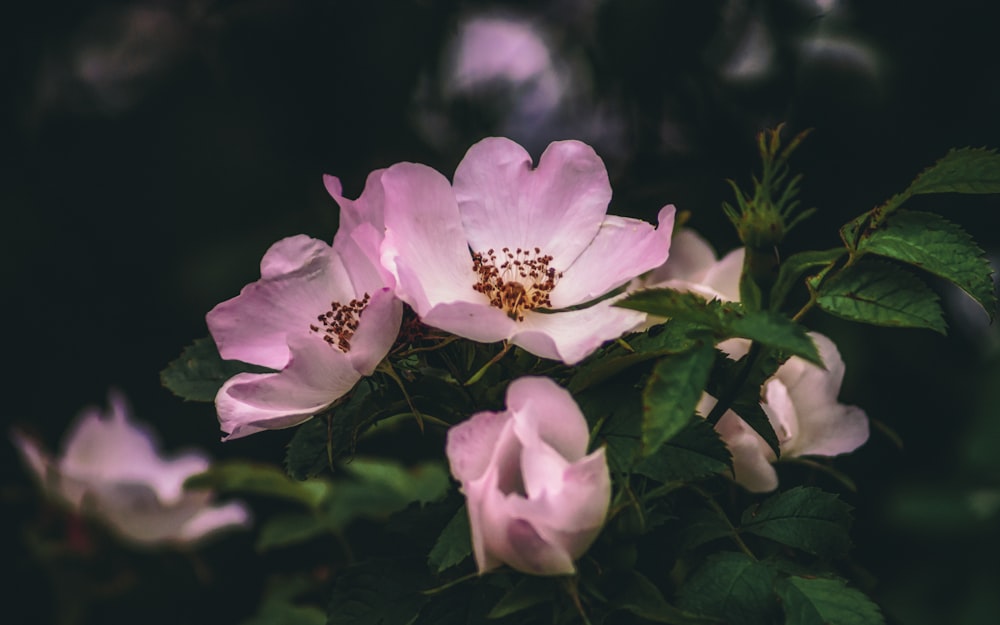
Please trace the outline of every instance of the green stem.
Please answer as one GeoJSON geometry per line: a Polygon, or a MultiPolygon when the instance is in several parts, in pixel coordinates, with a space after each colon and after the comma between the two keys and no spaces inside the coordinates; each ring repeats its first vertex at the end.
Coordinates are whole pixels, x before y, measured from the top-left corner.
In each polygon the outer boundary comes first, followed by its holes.
{"type": "Polygon", "coordinates": [[[389,362],[385,360],[377,366],[377,370],[385,374],[393,380],[401,390],[407,405],[415,418],[421,431],[424,432],[424,416],[414,405],[404,385],[402,380],[389,362]]]}
{"type": "Polygon", "coordinates": [[[733,525],[728,516],[718,503],[707,493],[697,486],[690,485],[689,488],[701,496],[709,506],[725,523],[730,531],[730,537],[742,552],[754,560],[759,560],[749,548],[739,535],[739,530],[733,525]]]}
{"type": "Polygon", "coordinates": [[[421,591],[421,594],[431,596],[449,589],[459,584],[479,576],[479,572],[475,572],[463,576],[439,586],[421,591]]]}
{"type": "Polygon", "coordinates": [[[486,363],[468,379],[463,384],[463,386],[471,386],[480,380],[485,374],[490,367],[500,361],[507,353],[511,347],[510,343],[505,342],[503,349],[486,363]]]}

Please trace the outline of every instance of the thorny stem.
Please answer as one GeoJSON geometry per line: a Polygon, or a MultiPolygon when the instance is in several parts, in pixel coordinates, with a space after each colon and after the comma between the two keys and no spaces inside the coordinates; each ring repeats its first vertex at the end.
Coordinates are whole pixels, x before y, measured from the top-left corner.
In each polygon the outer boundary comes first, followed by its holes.
{"type": "Polygon", "coordinates": [[[500,361],[507,353],[511,349],[511,344],[505,341],[503,349],[486,363],[468,379],[463,384],[463,386],[470,386],[479,381],[490,367],[500,361]]]}

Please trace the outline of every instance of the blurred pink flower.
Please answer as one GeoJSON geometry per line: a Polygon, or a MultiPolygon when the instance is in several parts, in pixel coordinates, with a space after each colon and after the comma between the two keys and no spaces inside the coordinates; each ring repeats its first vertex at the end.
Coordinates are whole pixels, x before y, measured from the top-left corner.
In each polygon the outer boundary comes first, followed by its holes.
{"type": "Polygon", "coordinates": [[[530,155],[520,146],[505,138],[487,138],[472,146],[456,170],[453,186],[437,171],[419,164],[399,163],[383,173],[386,231],[381,260],[397,279],[396,294],[413,308],[424,323],[482,343],[507,340],[538,356],[575,364],[603,344],[638,326],[645,318],[641,313],[612,307],[609,300],[578,310],[546,312],[588,303],[664,262],[669,252],[674,206],[661,208],[658,229],[641,220],[605,215],[612,194],[604,164],[589,146],[573,140],[551,143],[533,170],[530,155]]]}
{"type": "Polygon", "coordinates": [[[35,440],[15,430],[11,433],[14,443],[48,495],[69,505],[73,510],[92,516],[101,521],[126,540],[144,545],[192,543],[218,531],[247,526],[250,522],[249,510],[240,502],[212,505],[212,494],[206,490],[184,490],[185,479],[209,469],[210,459],[200,452],[187,452],[170,458],[157,453],[154,433],[145,426],[132,421],[124,398],[111,393],[109,413],[103,413],[97,408],[87,409],[76,420],[65,437],[63,454],[55,459],[47,454],[35,440]]]}
{"type": "Polygon", "coordinates": [[[276,242],[261,260],[261,279],[245,287],[238,296],[217,305],[207,316],[207,324],[222,357],[276,369],[276,373],[240,373],[226,382],[215,397],[224,440],[243,437],[260,431],[290,427],[308,420],[351,390],[363,376],[371,375],[394,343],[401,321],[402,303],[393,296],[393,278],[377,261],[383,233],[381,221],[381,170],[370,175],[362,196],[353,202],[340,196],[340,181],[326,176],[326,187],[342,206],[341,225],[333,245],[300,234],[276,242]]]}
{"type": "MultiPolygon", "coordinates": [[[[866,413],[860,408],[839,403],[838,397],[845,372],[845,365],[834,343],[822,334],[809,332],[825,365],[824,369],[796,357],[789,358],[763,386],[761,405],[778,437],[782,458],[811,455],[833,456],[853,451],[868,439],[869,425],[866,413]]],[[[675,235],[669,260],[646,277],[645,284],[695,292],[709,298],[734,301],[739,299],[739,280],[743,264],[744,248],[735,249],[718,261],[709,244],[692,231],[685,229],[675,235]]],[[[777,474],[772,464],[777,458],[765,441],[732,410],[728,410],[715,426],[732,454],[735,480],[752,492],[768,492],[778,487],[777,474]]],[[[718,345],[732,358],[737,359],[749,350],[749,341],[733,338],[718,345]]],[[[706,393],[700,400],[698,413],[706,416],[716,404],[716,399],[706,393]]]]}
{"type": "Polygon", "coordinates": [[[550,379],[527,377],[513,381],[507,389],[507,410],[500,412],[480,412],[449,430],[446,448],[453,476],[459,481],[466,497],[475,558],[481,574],[506,563],[519,571],[539,575],[574,574],[574,562],[593,542],[604,524],[610,502],[610,479],[604,447],[586,456],[589,435],[586,421],[570,394],[550,379]]]}

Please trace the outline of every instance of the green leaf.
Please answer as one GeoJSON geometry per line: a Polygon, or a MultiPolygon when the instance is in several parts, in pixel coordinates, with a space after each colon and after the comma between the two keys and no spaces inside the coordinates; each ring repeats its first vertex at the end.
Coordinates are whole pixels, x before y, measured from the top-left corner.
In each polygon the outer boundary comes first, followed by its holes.
{"type": "Polygon", "coordinates": [[[421,609],[428,599],[420,590],[425,571],[418,563],[404,560],[374,559],[345,569],[336,580],[332,599],[328,611],[327,625],[410,625],[415,622],[421,609]]]}
{"type": "Polygon", "coordinates": [[[566,388],[575,394],[614,377],[633,367],[667,355],[688,351],[694,347],[696,343],[689,333],[693,326],[682,321],[670,320],[663,324],[655,326],[645,332],[626,337],[627,344],[632,350],[627,350],[618,343],[612,343],[605,351],[577,366],[566,388]]]}
{"type": "Polygon", "coordinates": [[[742,553],[722,552],[709,557],[706,561],[684,584],[679,591],[679,607],[684,610],[722,620],[728,625],[770,625],[775,621],[779,611],[772,588],[776,573],[765,565],[742,553]]]}
{"type": "Polygon", "coordinates": [[[650,455],[682,429],[694,418],[695,409],[705,387],[715,359],[715,351],[710,343],[703,343],[700,347],[685,353],[664,357],[655,367],[647,382],[643,395],[642,447],[644,455],[650,455]]]}
{"type": "Polygon", "coordinates": [[[716,430],[703,419],[698,418],[690,421],[688,425],[663,445],[653,454],[639,461],[635,467],[636,472],[664,483],[671,482],[689,482],[697,479],[729,470],[731,463],[731,454],[716,430]]]}
{"type": "Polygon", "coordinates": [[[295,601],[299,596],[314,590],[315,582],[303,577],[279,577],[269,580],[256,615],[249,619],[242,621],[240,625],[324,625],[326,621],[326,614],[320,607],[300,604],[295,601]]]}
{"type": "Polygon", "coordinates": [[[678,542],[685,551],[694,549],[714,540],[725,538],[732,538],[736,532],[723,511],[704,508],[699,509],[695,508],[685,512],[685,523],[678,533],[678,542]]]}
{"type": "Polygon", "coordinates": [[[812,487],[797,487],[768,499],[759,505],[752,506],[743,513],[741,531],[749,533],[823,557],[832,557],[845,554],[850,548],[848,529],[851,522],[851,507],[834,495],[812,487]]]}
{"type": "Polygon", "coordinates": [[[858,246],[859,251],[881,255],[914,265],[954,283],[976,300],[993,319],[997,302],[992,279],[992,271],[982,251],[963,229],[934,213],[910,211],[901,211],[886,219],[880,227],[861,239],[858,246]]]}
{"type": "Polygon", "coordinates": [[[595,424],[596,430],[593,435],[595,445],[606,445],[609,467],[613,473],[629,473],[639,452],[642,428],[643,410],[640,392],[634,380],[623,380],[619,378],[615,382],[590,389],[576,396],[581,409],[591,424],[595,424]]]}
{"type": "Polygon", "coordinates": [[[830,266],[842,257],[847,251],[841,247],[828,250],[800,252],[785,259],[780,265],[778,277],[771,291],[770,307],[772,311],[778,311],[785,301],[794,286],[801,284],[800,280],[805,272],[821,267],[830,266]]]}
{"type": "Polygon", "coordinates": [[[439,573],[463,561],[472,554],[471,532],[468,517],[468,511],[466,506],[462,505],[442,531],[435,544],[428,556],[428,565],[439,573]]]}
{"type": "Polygon", "coordinates": [[[819,287],[817,305],[825,311],[849,320],[884,326],[928,328],[945,335],[946,327],[937,296],[917,277],[893,265],[887,263],[863,262],[847,268],[827,279],[819,287]]]}
{"type": "Polygon", "coordinates": [[[967,148],[953,149],[941,159],[918,175],[907,191],[912,194],[943,193],[950,192],[971,194],[1000,193],[1000,155],[994,150],[983,148],[967,148]]]}
{"type": "Polygon", "coordinates": [[[492,619],[498,619],[530,608],[545,602],[551,602],[556,595],[557,588],[549,578],[528,576],[524,578],[500,599],[486,617],[492,619]]]}
{"type": "Polygon", "coordinates": [[[733,337],[746,338],[783,352],[789,356],[798,356],[823,368],[824,366],[815,344],[804,327],[781,314],[764,311],[748,312],[740,316],[734,316],[729,323],[729,331],[733,337]]]}
{"type": "Polygon", "coordinates": [[[320,517],[314,514],[291,513],[276,515],[268,519],[260,529],[255,546],[258,551],[262,552],[281,547],[304,542],[323,534],[330,530],[320,517]]]}
{"type": "Polygon", "coordinates": [[[223,360],[219,354],[214,341],[208,337],[196,340],[192,345],[185,348],[177,359],[170,362],[160,375],[161,383],[174,394],[186,400],[208,402],[213,402],[218,391],[226,380],[235,375],[242,372],[261,373],[273,372],[274,370],[233,360],[223,360]]]}
{"type": "Polygon", "coordinates": [[[671,625],[708,625],[721,622],[711,618],[707,618],[686,612],[669,604],[656,586],[648,579],[634,570],[624,572],[620,581],[620,591],[610,598],[609,607],[614,609],[627,611],[643,619],[657,623],[663,623],[671,625]]]}
{"type": "Polygon", "coordinates": [[[735,413],[758,434],[762,437],[774,453],[777,458],[781,458],[780,442],[769,418],[758,400],[759,394],[749,400],[739,399],[731,404],[730,409],[735,413]]]}
{"type": "Polygon", "coordinates": [[[885,622],[877,606],[863,593],[846,585],[843,581],[836,579],[790,577],[781,581],[776,588],[786,615],[785,625],[881,625],[885,622]]]}
{"type": "Polygon", "coordinates": [[[220,493],[248,494],[279,498],[301,503],[315,510],[329,493],[332,485],[327,481],[318,479],[306,481],[299,481],[291,478],[275,466],[236,460],[217,463],[203,473],[188,478],[185,483],[185,488],[208,488],[220,493]]]}
{"type": "Polygon", "coordinates": [[[640,290],[613,304],[616,306],[636,310],[664,318],[682,320],[703,325],[708,328],[714,328],[719,326],[718,300],[707,301],[704,297],[691,292],[665,288],[640,290]]]}
{"type": "Polygon", "coordinates": [[[315,476],[329,468],[330,462],[328,451],[328,444],[333,426],[339,421],[330,421],[328,416],[317,416],[302,424],[297,427],[286,450],[285,467],[288,474],[295,479],[302,480],[315,476]]]}
{"type": "Polygon", "coordinates": [[[338,481],[324,504],[325,517],[331,527],[340,528],[360,517],[376,519],[384,518],[404,508],[412,502],[428,503],[444,497],[450,487],[449,475],[438,462],[429,462],[407,468],[393,461],[358,457],[344,467],[355,479],[338,481]]]}

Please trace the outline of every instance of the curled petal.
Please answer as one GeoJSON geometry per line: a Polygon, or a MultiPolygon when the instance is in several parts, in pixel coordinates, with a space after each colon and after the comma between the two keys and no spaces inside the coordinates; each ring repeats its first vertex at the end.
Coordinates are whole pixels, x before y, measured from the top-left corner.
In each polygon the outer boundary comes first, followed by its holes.
{"type": "Polygon", "coordinates": [[[287,338],[292,355],[287,366],[281,372],[260,374],[244,373],[236,375],[225,383],[217,394],[216,405],[222,430],[227,434],[223,440],[240,438],[259,431],[289,427],[304,422],[348,392],[362,376],[355,368],[347,355],[313,336],[294,335],[287,338]]]}
{"type": "Polygon", "coordinates": [[[347,354],[352,367],[361,374],[366,376],[371,375],[395,342],[402,319],[402,304],[394,295],[391,289],[383,288],[373,293],[370,301],[360,315],[358,327],[351,339],[351,348],[347,354]]]}
{"type": "Polygon", "coordinates": [[[327,243],[301,235],[280,240],[269,249],[261,263],[262,279],[244,287],[238,296],[217,305],[206,315],[207,324],[222,357],[278,369],[284,367],[290,355],[287,342],[288,334],[308,330],[309,325],[315,323],[316,315],[329,310],[331,301],[348,302],[356,297],[349,274],[340,258],[327,243]]]}

